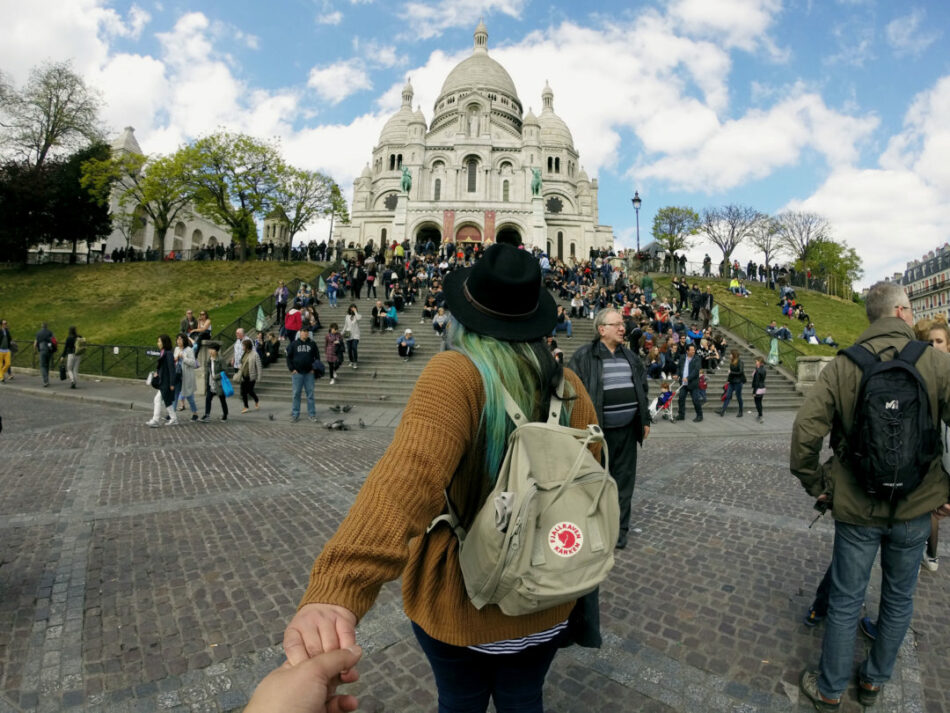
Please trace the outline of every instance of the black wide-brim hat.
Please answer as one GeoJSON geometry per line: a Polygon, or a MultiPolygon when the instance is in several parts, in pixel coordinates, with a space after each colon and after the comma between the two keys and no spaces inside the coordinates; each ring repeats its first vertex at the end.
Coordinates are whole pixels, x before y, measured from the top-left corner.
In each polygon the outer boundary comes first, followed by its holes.
{"type": "Polygon", "coordinates": [[[451,314],[469,331],[507,341],[530,341],[551,333],[556,323],[556,303],[543,286],[539,262],[529,253],[507,244],[497,243],[488,248],[473,267],[456,270],[444,278],[444,291],[451,314]]]}

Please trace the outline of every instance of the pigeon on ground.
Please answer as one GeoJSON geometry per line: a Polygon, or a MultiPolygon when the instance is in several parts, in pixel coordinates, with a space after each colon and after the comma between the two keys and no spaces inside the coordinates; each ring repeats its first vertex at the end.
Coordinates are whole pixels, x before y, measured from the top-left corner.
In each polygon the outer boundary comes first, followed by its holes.
{"type": "Polygon", "coordinates": [[[349,412],[354,407],[351,405],[347,404],[342,406],[342,411],[345,413],[349,412]]]}
{"type": "Polygon", "coordinates": [[[385,394],[383,394],[378,397],[380,401],[386,400],[390,397],[389,396],[385,394]]]}
{"type": "Polygon", "coordinates": [[[358,421],[360,428],[365,428],[366,426],[366,425],[362,419],[363,418],[359,418],[358,421]]]}
{"type": "Polygon", "coordinates": [[[275,418],[274,414],[269,414],[269,420],[273,421],[275,418]]]}
{"type": "Polygon", "coordinates": [[[339,429],[339,427],[343,425],[343,420],[338,418],[337,420],[330,422],[325,425],[328,430],[335,430],[339,429]]]}
{"type": "Polygon", "coordinates": [[[335,404],[335,405],[329,407],[329,411],[330,410],[337,413],[341,412],[342,408],[339,404],[335,404]]]}

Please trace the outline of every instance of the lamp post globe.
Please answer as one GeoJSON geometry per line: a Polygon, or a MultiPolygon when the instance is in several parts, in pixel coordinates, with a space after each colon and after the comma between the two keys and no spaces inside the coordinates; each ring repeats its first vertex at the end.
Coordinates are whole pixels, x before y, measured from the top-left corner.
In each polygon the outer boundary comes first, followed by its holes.
{"type": "Polygon", "coordinates": [[[635,191],[635,195],[632,199],[632,203],[636,213],[636,230],[637,252],[639,256],[640,250],[639,219],[639,212],[642,202],[637,191],[635,191]]]}

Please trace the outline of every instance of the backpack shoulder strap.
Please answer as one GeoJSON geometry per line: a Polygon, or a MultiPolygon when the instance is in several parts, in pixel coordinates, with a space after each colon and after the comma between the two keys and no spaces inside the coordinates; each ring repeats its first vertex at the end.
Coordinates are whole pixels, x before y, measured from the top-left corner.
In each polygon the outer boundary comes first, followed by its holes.
{"type": "Polygon", "coordinates": [[[856,344],[850,347],[838,351],[838,355],[844,355],[860,367],[862,371],[880,361],[879,356],[871,352],[860,345],[856,344]]]}
{"type": "Polygon", "coordinates": [[[929,343],[917,340],[910,340],[900,352],[897,357],[903,361],[913,365],[917,362],[929,345],[929,343]]]}

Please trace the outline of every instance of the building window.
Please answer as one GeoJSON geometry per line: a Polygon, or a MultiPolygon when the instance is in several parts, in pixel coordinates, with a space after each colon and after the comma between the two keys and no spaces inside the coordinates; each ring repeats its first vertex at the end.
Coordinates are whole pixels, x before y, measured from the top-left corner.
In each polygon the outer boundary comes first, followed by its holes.
{"type": "Polygon", "coordinates": [[[555,158],[554,161],[554,172],[556,173],[560,173],[560,162],[559,158],[555,158]]]}
{"type": "Polygon", "coordinates": [[[557,258],[563,261],[563,232],[559,231],[557,234],[557,258]]]}
{"type": "Polygon", "coordinates": [[[575,259],[576,255],[576,246],[574,242],[570,242],[570,257],[575,259]]]}
{"type": "Polygon", "coordinates": [[[477,168],[477,163],[474,159],[470,159],[467,165],[468,173],[468,180],[467,191],[473,194],[476,190],[477,168]]]}
{"type": "Polygon", "coordinates": [[[386,244],[387,234],[387,229],[383,228],[381,231],[381,243],[384,248],[386,244]]]}
{"type": "Polygon", "coordinates": [[[396,158],[394,154],[390,154],[389,169],[391,170],[395,170],[396,166],[395,161],[396,163],[396,158]]]}
{"type": "Polygon", "coordinates": [[[435,179],[434,186],[434,194],[433,201],[440,201],[441,189],[441,179],[435,179]]]}
{"type": "Polygon", "coordinates": [[[396,160],[396,169],[399,170],[402,168],[402,160],[403,158],[401,154],[398,154],[396,160]]]}
{"type": "Polygon", "coordinates": [[[548,157],[547,162],[547,169],[549,173],[553,173],[553,163],[554,159],[552,157],[548,157]]]}
{"type": "Polygon", "coordinates": [[[504,179],[502,187],[502,198],[503,202],[509,202],[510,198],[509,193],[509,181],[504,179]]]}

